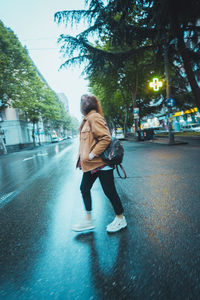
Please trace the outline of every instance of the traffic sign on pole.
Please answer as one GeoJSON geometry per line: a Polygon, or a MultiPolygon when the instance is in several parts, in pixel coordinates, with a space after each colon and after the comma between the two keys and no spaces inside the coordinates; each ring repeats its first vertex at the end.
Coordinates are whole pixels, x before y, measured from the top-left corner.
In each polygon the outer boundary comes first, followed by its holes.
{"type": "Polygon", "coordinates": [[[175,104],[175,99],[171,98],[168,98],[167,101],[167,105],[171,107],[173,107],[175,104]]]}
{"type": "Polygon", "coordinates": [[[139,114],[139,108],[133,108],[133,113],[135,114],[139,114]]]}

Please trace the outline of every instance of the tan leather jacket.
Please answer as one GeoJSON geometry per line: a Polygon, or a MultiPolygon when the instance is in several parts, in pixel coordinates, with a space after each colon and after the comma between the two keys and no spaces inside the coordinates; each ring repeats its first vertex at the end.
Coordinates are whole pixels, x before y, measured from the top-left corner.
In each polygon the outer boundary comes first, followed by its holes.
{"type": "Polygon", "coordinates": [[[95,169],[105,164],[99,155],[103,153],[111,141],[111,136],[105,120],[101,115],[94,110],[91,110],[84,118],[81,124],[80,129],[80,141],[79,154],[78,156],[80,160],[81,164],[82,171],[85,172],[95,169]],[[92,152],[96,157],[89,161],[89,153],[92,152]]]}

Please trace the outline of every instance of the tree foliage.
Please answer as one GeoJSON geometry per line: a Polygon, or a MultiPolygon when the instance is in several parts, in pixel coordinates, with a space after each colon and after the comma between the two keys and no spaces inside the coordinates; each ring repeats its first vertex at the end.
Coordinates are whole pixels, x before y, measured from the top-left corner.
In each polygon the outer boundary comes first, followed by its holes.
{"type": "Polygon", "coordinates": [[[28,55],[26,49],[22,47],[19,41],[11,29],[4,27],[3,23],[0,20],[0,98],[3,103],[7,104],[11,98],[14,101],[19,99],[19,97],[23,94],[23,90],[27,79],[26,78],[30,76],[31,77],[34,75],[35,69],[28,58],[28,55]]]}
{"type": "Polygon", "coordinates": [[[181,69],[184,76],[187,76],[196,105],[200,108],[200,89],[198,83],[199,75],[200,57],[199,53],[200,47],[199,37],[200,31],[199,21],[200,17],[200,2],[197,0],[186,1],[174,0],[176,1],[168,0],[161,1],[155,0],[148,1],[150,7],[148,10],[148,21],[151,26],[155,28],[156,34],[155,33],[156,40],[160,40],[160,48],[167,47],[171,63],[172,64],[181,66],[181,69]]]}
{"type": "MultiPolygon", "coordinates": [[[[157,97],[147,89],[146,83],[156,74],[164,80],[165,74],[164,64],[165,50],[167,49],[170,64],[171,88],[172,94],[175,98],[177,107],[181,108],[196,105],[200,106],[199,88],[197,82],[200,58],[199,53],[199,36],[200,28],[198,24],[200,13],[200,2],[196,0],[190,2],[177,0],[164,1],[154,0],[149,1],[141,0],[119,0],[111,1],[92,0],[85,3],[89,6],[84,10],[57,12],[55,16],[55,22],[76,25],[83,20],[88,23],[88,28],[75,37],[64,34],[60,36],[61,50],[66,59],[62,67],[71,66],[84,63],[85,67],[84,71],[90,79],[92,90],[102,96],[105,111],[109,110],[112,115],[114,110],[107,108],[115,106],[111,99],[115,98],[116,104],[120,102],[125,104],[122,100],[118,101],[115,97],[121,90],[121,98],[128,99],[132,96],[133,105],[141,108],[141,117],[160,108],[160,106],[155,107],[151,104],[157,101],[160,96],[163,100],[163,104],[166,97],[165,89],[157,97]],[[111,98],[110,92],[113,88],[111,81],[115,81],[113,94],[111,98]],[[110,80],[110,74],[118,74],[110,80]],[[191,85],[192,93],[188,89],[188,83],[191,85]],[[106,86],[108,80],[110,87],[106,86]]],[[[130,102],[128,110],[130,111],[130,102]]]]}
{"type": "Polygon", "coordinates": [[[8,105],[18,109],[24,113],[28,121],[33,123],[33,128],[40,120],[47,124],[52,128],[70,129],[72,120],[68,113],[65,110],[64,106],[58,98],[55,92],[51,90],[39,72],[30,58],[26,49],[21,44],[11,29],[5,27],[0,20],[0,97],[2,105],[0,105],[0,110],[4,109],[8,105]]]}

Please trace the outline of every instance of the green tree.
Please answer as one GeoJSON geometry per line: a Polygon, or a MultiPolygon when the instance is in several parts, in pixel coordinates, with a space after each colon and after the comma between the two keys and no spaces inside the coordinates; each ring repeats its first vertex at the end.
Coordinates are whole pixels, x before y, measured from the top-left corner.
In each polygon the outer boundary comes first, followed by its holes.
{"type": "Polygon", "coordinates": [[[80,126],[78,119],[75,117],[71,117],[70,128],[70,129],[72,133],[72,135],[77,135],[79,130],[79,126],[80,126]]]}
{"type": "Polygon", "coordinates": [[[149,96],[144,99],[144,93],[142,89],[145,85],[144,81],[149,70],[149,66],[143,63],[145,53],[153,47],[147,40],[147,34],[150,35],[150,30],[141,27],[143,13],[133,5],[133,1],[117,1],[109,1],[107,5],[100,1],[90,1],[89,9],[84,11],[72,11],[58,12],[55,16],[56,22],[73,22],[78,23],[82,17],[88,21],[90,26],[93,21],[93,25],[76,37],[66,36],[62,35],[60,39],[63,51],[66,52],[67,59],[63,66],[67,66],[87,61],[88,63],[85,68],[85,73],[89,74],[90,82],[92,80],[93,89],[98,95],[98,91],[104,94],[101,99],[108,122],[109,122],[109,112],[115,128],[117,124],[122,124],[123,117],[123,126],[126,134],[127,126],[130,120],[133,121],[133,107],[142,107],[143,102],[147,105],[151,100],[149,96]],[[90,37],[90,33],[94,33],[98,38],[98,42],[91,44],[90,37]],[[75,56],[78,49],[79,55],[75,56]],[[115,111],[116,118],[112,115],[115,111]],[[137,102],[137,97],[139,100],[139,105],[137,102]],[[141,64],[143,71],[141,73],[141,64]],[[96,76],[96,84],[94,87],[95,81],[96,76]],[[116,110],[112,109],[115,106],[116,110]],[[99,87],[101,81],[101,87],[99,87]]]}
{"type": "Polygon", "coordinates": [[[1,102],[0,109],[3,110],[8,105],[18,109],[24,113],[27,121],[33,124],[32,136],[34,145],[35,145],[35,132],[37,126],[38,136],[39,138],[38,122],[43,121],[45,126],[48,126],[65,129],[71,127],[71,118],[65,111],[63,104],[59,100],[57,96],[48,86],[36,68],[29,56],[25,48],[23,48],[20,42],[11,29],[5,27],[0,20],[0,98],[1,102]]]}
{"type": "MultiPolygon", "coordinates": [[[[86,1],[89,5],[88,9],[80,11],[70,11],[58,12],[55,16],[55,20],[58,22],[77,24],[83,19],[88,22],[88,29],[81,33],[76,37],[72,37],[68,35],[61,35],[60,40],[62,44],[62,49],[67,58],[63,66],[66,66],[88,62],[84,72],[91,74],[94,70],[102,70],[106,64],[123,66],[124,62],[132,60],[136,63],[147,50],[151,50],[153,54],[157,59],[157,64],[155,64],[155,70],[160,64],[160,60],[164,61],[165,43],[167,43],[167,47],[173,51],[170,51],[171,58],[170,63],[175,65],[170,68],[177,68],[177,61],[181,56],[181,47],[178,51],[173,45],[175,35],[168,30],[166,35],[166,27],[164,31],[159,25],[164,20],[164,26],[167,27],[173,18],[179,20],[178,28],[183,27],[182,34],[183,38],[186,32],[188,34],[200,31],[196,23],[199,11],[195,14],[195,18],[191,22],[192,19],[195,0],[188,4],[189,8],[189,18],[187,15],[185,2],[182,8],[178,11],[179,6],[181,7],[180,1],[176,0],[176,13],[172,13],[174,1],[137,1],[128,0],[122,1],[118,0],[105,2],[96,0],[90,1],[86,1]],[[99,39],[99,48],[94,43],[90,43],[92,34],[99,39]],[[165,8],[161,10],[160,7],[165,5],[169,2],[172,9],[166,14],[165,8]],[[106,50],[104,40],[110,44],[106,50]],[[165,21],[168,17],[167,23],[165,21]],[[180,21],[181,17],[183,21],[180,21]]],[[[193,58],[196,57],[196,65],[199,61],[199,55],[196,50],[199,46],[198,42],[193,52],[193,58]]],[[[192,88],[192,83],[189,77],[194,76],[195,72],[194,68],[190,68],[190,72],[186,72],[191,86],[192,88]]],[[[198,89],[197,85],[192,91],[198,105],[198,93],[194,91],[198,89]]],[[[193,34],[193,41],[197,35],[193,34]]],[[[176,29],[177,22],[173,28],[176,29]]],[[[190,61],[192,56],[190,55],[190,61]]]]}
{"type": "Polygon", "coordinates": [[[105,118],[106,118],[110,130],[114,129],[115,131],[117,127],[124,127],[124,121],[125,115],[124,111],[125,109],[121,93],[120,91],[113,82],[107,80],[101,81],[97,79],[93,82],[94,79],[90,79],[91,91],[93,93],[100,99],[103,109],[105,118]]]}
{"type": "Polygon", "coordinates": [[[198,78],[200,58],[199,52],[200,48],[199,36],[200,30],[199,22],[200,14],[200,2],[196,0],[187,1],[173,0],[165,0],[161,1],[157,0],[147,1],[146,2],[150,3],[148,10],[148,20],[150,25],[156,29],[155,39],[162,41],[160,46],[167,48],[172,63],[181,65],[181,70],[184,67],[185,72],[195,99],[196,104],[200,109],[200,88],[198,84],[198,78]]]}
{"type": "Polygon", "coordinates": [[[44,107],[42,101],[42,90],[44,86],[44,84],[36,73],[33,73],[31,77],[26,83],[22,93],[19,98],[17,98],[13,101],[12,102],[12,106],[19,109],[25,113],[27,120],[33,124],[32,135],[34,147],[36,145],[35,142],[35,135],[36,125],[39,121],[41,117],[41,111],[43,111],[44,107]]]}
{"type": "Polygon", "coordinates": [[[11,29],[5,27],[0,20],[0,98],[2,103],[1,110],[4,109],[7,104],[11,105],[11,101],[19,100],[19,98],[23,97],[27,82],[27,78],[34,76],[35,68],[32,64],[28,56],[28,54],[25,48],[23,48],[19,41],[11,29]]]}

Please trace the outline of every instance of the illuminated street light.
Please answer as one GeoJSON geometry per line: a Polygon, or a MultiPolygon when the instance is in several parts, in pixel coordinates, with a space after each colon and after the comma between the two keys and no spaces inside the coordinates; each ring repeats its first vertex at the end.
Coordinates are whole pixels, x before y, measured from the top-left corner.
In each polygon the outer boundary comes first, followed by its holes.
{"type": "Polygon", "coordinates": [[[153,78],[153,81],[149,83],[149,85],[152,89],[153,88],[154,91],[159,91],[159,90],[163,85],[162,81],[158,81],[160,80],[157,78],[153,78]]]}

